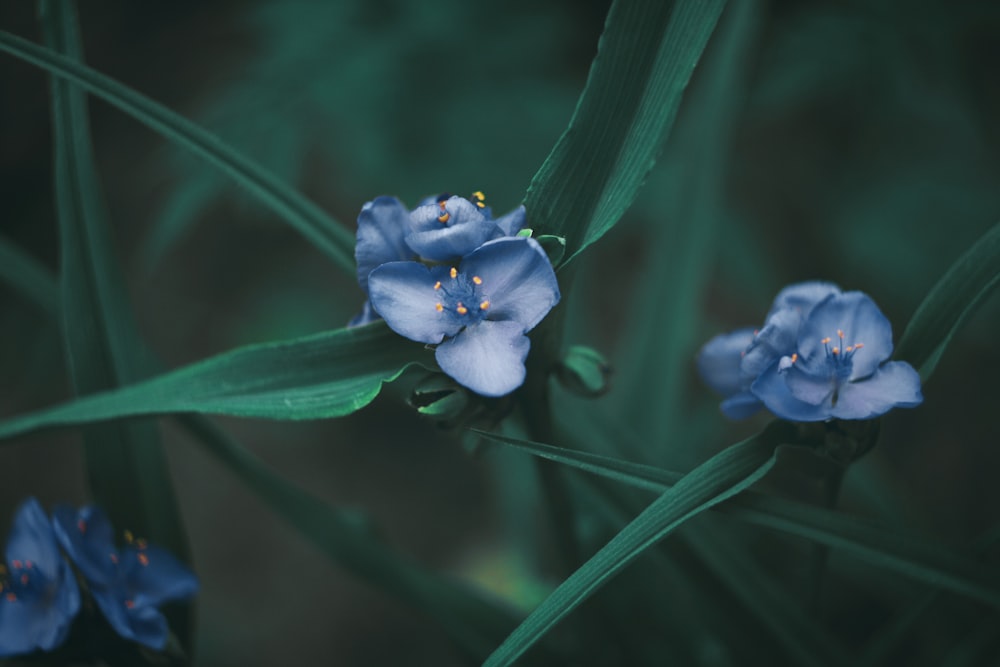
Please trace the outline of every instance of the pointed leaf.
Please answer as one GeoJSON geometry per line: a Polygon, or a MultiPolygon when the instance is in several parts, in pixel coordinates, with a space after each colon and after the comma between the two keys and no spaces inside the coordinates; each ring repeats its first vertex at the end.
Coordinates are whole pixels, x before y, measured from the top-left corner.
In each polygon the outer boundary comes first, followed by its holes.
{"type": "Polygon", "coordinates": [[[336,330],[285,341],[271,342],[239,348],[157,377],[113,391],[86,396],[71,402],[0,422],[0,438],[8,438],[39,429],[62,425],[86,424],[135,416],[186,412],[280,419],[313,419],[343,416],[364,407],[378,394],[383,383],[396,379],[408,365],[422,361],[433,368],[433,362],[424,348],[399,336],[380,322],[357,328],[336,330]]]}
{"type": "MultiPolygon", "coordinates": [[[[879,523],[786,499],[748,491],[717,506],[713,510],[732,515],[746,521],[847,551],[857,558],[933,586],[949,590],[1000,608],[1000,579],[967,555],[943,548],[932,542],[902,533],[879,523]]],[[[512,438],[482,431],[475,431],[486,439],[644,490],[663,492],[684,477],[679,473],[599,455],[512,438]]]]}
{"type": "Polygon", "coordinates": [[[630,205],[652,166],[675,116],[685,88],[724,6],[724,0],[679,0],[673,4],[657,0],[617,0],[613,3],[587,83],[568,127],[534,177],[524,202],[535,232],[566,237],[568,261],[612,227],[630,205]]]}
{"type": "Polygon", "coordinates": [[[484,667],[497,667],[511,664],[580,604],[647,549],[660,541],[687,520],[744,490],[764,476],[773,465],[775,447],[792,435],[790,424],[775,421],[760,434],[727,448],[686,475],[656,500],[589,560],[569,577],[544,601],[527,618],[484,663],[484,667]]]}

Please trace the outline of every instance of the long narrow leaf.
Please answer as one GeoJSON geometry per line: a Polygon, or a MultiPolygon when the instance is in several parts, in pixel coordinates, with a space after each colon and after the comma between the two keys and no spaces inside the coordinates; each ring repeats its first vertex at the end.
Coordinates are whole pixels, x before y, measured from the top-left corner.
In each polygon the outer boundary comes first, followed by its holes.
{"type": "Polygon", "coordinates": [[[901,338],[895,353],[896,358],[909,362],[919,371],[922,381],[930,377],[947,346],[955,334],[1000,282],[1000,223],[997,223],[953,264],[933,288],[915,312],[901,338]]]}
{"type": "Polygon", "coordinates": [[[674,119],[685,88],[724,6],[724,0],[679,0],[673,4],[658,0],[616,0],[611,9],[589,77],[569,126],[532,180],[525,202],[534,228],[567,238],[567,261],[608,231],[631,204],[653,164],[674,119]]]}
{"type": "Polygon", "coordinates": [[[125,112],[177,144],[190,150],[228,175],[279,217],[297,230],[352,278],[355,270],[353,255],[354,236],[328,216],[315,204],[276,177],[263,167],[237,151],[210,132],[147,97],[92,69],[57,53],[4,31],[0,31],[0,49],[45,70],[55,76],[69,80],[125,112]]]}
{"type": "MultiPolygon", "coordinates": [[[[64,339],[72,382],[76,393],[92,393],[135,381],[145,373],[138,336],[113,248],[90,142],[88,117],[84,95],[77,87],[63,80],[52,79],[52,95],[55,159],[55,191],[60,234],[61,300],[64,339]]],[[[84,431],[84,451],[91,492],[116,525],[141,533],[183,556],[187,552],[185,538],[158,431],[152,422],[104,425],[84,431]]],[[[72,2],[44,3],[42,14],[45,39],[56,49],[77,60],[82,55],[72,2]]]]}
{"type": "MultiPolygon", "coordinates": [[[[790,500],[747,491],[713,508],[746,521],[847,551],[857,558],[939,588],[947,589],[1000,608],[1000,578],[980,565],[971,558],[874,522],[790,500]]],[[[676,484],[683,476],[679,473],[593,454],[522,440],[485,432],[478,432],[485,438],[551,460],[645,490],[662,492],[676,484]]]]}
{"type": "Polygon", "coordinates": [[[746,489],[765,475],[773,465],[775,447],[790,435],[787,423],[775,422],[760,434],[728,448],[710,459],[686,475],[656,500],[589,560],[569,577],[544,601],[527,618],[487,660],[483,667],[497,667],[511,664],[580,604],[647,549],[657,543],[689,519],[746,489]]]}
{"type": "Polygon", "coordinates": [[[271,342],[239,348],[157,377],[113,391],[91,395],[46,409],[0,422],[0,439],[54,426],[86,424],[135,416],[186,412],[280,419],[316,419],[342,416],[362,408],[377,396],[383,383],[396,379],[408,365],[427,359],[423,347],[401,338],[380,322],[359,328],[336,330],[285,341],[271,342]]]}

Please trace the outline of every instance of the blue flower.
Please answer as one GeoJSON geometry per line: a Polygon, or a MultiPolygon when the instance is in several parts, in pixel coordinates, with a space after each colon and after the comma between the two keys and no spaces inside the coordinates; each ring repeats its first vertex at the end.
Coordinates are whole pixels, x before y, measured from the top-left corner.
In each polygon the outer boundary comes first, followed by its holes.
{"type": "Polygon", "coordinates": [[[553,268],[541,246],[531,238],[498,238],[486,243],[463,258],[456,267],[439,266],[429,267],[417,262],[391,262],[378,267],[369,276],[370,299],[374,308],[393,330],[412,340],[437,345],[435,356],[440,368],[459,383],[484,396],[502,396],[519,387],[525,378],[524,362],[531,343],[525,335],[559,302],[560,294],[553,268]]]}
{"type": "Polygon", "coordinates": [[[126,533],[126,547],[120,551],[114,543],[112,526],[104,513],[98,508],[89,506],[77,511],[67,506],[58,506],[53,513],[55,531],[60,543],[86,579],[91,594],[112,628],[120,635],[155,650],[162,650],[166,644],[168,633],[167,621],[157,607],[166,602],[190,598],[198,592],[199,584],[194,574],[168,552],[126,533]]]}
{"type": "MultiPolygon", "coordinates": [[[[368,293],[368,277],[372,270],[385,263],[396,261],[411,261],[421,258],[434,262],[456,261],[489,240],[514,235],[525,225],[525,210],[523,206],[495,220],[482,192],[475,192],[470,199],[447,195],[425,198],[415,210],[409,212],[399,199],[389,196],[381,196],[364,204],[359,215],[355,251],[358,283],[368,293]]],[[[348,326],[361,326],[379,318],[366,301],[361,312],[351,320],[348,326]]]]}
{"type": "Polygon", "coordinates": [[[0,569],[0,657],[29,653],[37,649],[52,651],[65,641],[73,619],[79,611],[81,604],[80,592],[70,567],[60,553],[50,520],[36,499],[30,498],[21,505],[16,514],[6,549],[6,566],[0,569]]]}
{"type": "Polygon", "coordinates": [[[888,361],[893,349],[891,325],[870,297],[860,292],[849,292],[830,296],[812,309],[798,331],[795,350],[764,370],[751,386],[751,390],[776,416],[793,421],[820,421],[833,418],[849,420],[869,419],[883,414],[894,407],[914,407],[922,402],[919,375],[908,363],[888,361]]]}
{"type": "Polygon", "coordinates": [[[776,297],[766,318],[764,326],[759,329],[746,328],[714,337],[700,350],[697,361],[699,371],[706,384],[726,398],[719,407],[729,419],[743,419],[756,413],[764,405],[751,390],[751,385],[765,370],[778,363],[781,358],[794,352],[799,330],[815,306],[841,290],[836,285],[827,282],[811,281],[792,285],[783,289],[776,297]]]}

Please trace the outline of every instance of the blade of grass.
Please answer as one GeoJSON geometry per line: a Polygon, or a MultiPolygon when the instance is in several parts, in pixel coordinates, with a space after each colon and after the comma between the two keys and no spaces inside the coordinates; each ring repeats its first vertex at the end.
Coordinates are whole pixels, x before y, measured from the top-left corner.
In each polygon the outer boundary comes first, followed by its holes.
{"type": "MultiPolygon", "coordinates": [[[[936,587],[946,589],[1000,608],[1000,578],[965,555],[937,547],[933,543],[901,533],[887,526],[833,511],[759,493],[747,492],[718,505],[714,509],[743,520],[845,550],[860,559],[936,587]]],[[[677,484],[684,477],[678,473],[598,455],[508,437],[486,432],[478,432],[486,439],[647,491],[662,492],[677,484]]]]}
{"type": "Polygon", "coordinates": [[[420,346],[397,335],[381,322],[362,327],[330,331],[299,338],[242,347],[156,377],[112,391],[88,395],[72,401],[0,422],[0,439],[7,439],[42,428],[87,424],[130,417],[185,412],[279,419],[314,419],[344,416],[365,406],[378,395],[383,384],[395,379],[411,364],[427,359],[427,352],[420,346]]]}
{"type": "Polygon", "coordinates": [[[586,85],[568,127],[530,183],[525,202],[533,227],[542,232],[567,238],[566,263],[610,229],[630,205],[653,164],[674,119],[685,88],[724,6],[724,0],[679,0],[673,4],[657,0],[616,0],[612,5],[586,85]]]}
{"type": "Polygon", "coordinates": [[[765,475],[773,465],[775,447],[792,435],[787,423],[775,422],[759,434],[726,449],[686,475],[657,499],[582,566],[561,583],[496,650],[485,663],[483,667],[498,667],[511,664],[552,629],[555,625],[648,548],[656,544],[689,519],[746,489],[765,475]]]}
{"type": "MultiPolygon", "coordinates": [[[[72,383],[77,394],[107,390],[142,377],[144,357],[113,248],[90,143],[88,115],[84,96],[77,87],[60,79],[52,79],[52,99],[56,204],[60,230],[61,300],[64,338],[72,383]]],[[[185,557],[187,546],[158,431],[151,422],[136,422],[126,425],[105,425],[84,432],[84,452],[90,487],[96,501],[107,511],[116,526],[138,532],[185,557]]],[[[81,58],[82,51],[72,3],[66,2],[42,3],[42,23],[46,41],[75,60],[81,58]]]]}
{"type": "Polygon", "coordinates": [[[354,236],[325,213],[314,203],[276,177],[263,167],[237,151],[208,131],[138,92],[88,67],[55,52],[4,31],[0,30],[0,49],[40,68],[55,76],[68,80],[125,112],[171,141],[195,153],[229,176],[281,219],[293,227],[353,279],[355,273],[354,250],[354,236]]]}
{"type": "Polygon", "coordinates": [[[997,223],[956,261],[930,291],[910,320],[896,348],[895,357],[910,363],[918,370],[923,381],[929,378],[954,335],[1000,282],[1000,223],[997,223]]]}

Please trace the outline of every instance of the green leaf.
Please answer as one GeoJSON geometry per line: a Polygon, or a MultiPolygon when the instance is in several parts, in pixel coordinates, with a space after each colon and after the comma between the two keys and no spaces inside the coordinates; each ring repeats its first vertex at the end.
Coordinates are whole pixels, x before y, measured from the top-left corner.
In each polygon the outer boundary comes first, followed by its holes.
{"type": "Polygon", "coordinates": [[[896,348],[895,358],[908,362],[917,368],[923,381],[929,378],[954,335],[1000,282],[1000,223],[997,223],[955,262],[932,289],[913,315],[896,348]]]}
{"type": "Polygon", "coordinates": [[[773,465],[775,447],[790,436],[792,429],[788,423],[774,422],[759,434],[726,449],[685,475],[629,524],[595,555],[571,575],[543,602],[527,618],[484,663],[484,667],[497,667],[511,664],[569,613],[647,549],[657,543],[689,519],[744,490],[764,476],[773,465]]]}
{"type": "MultiPolygon", "coordinates": [[[[886,525],[786,499],[748,491],[713,508],[746,521],[847,551],[856,558],[938,588],[946,589],[1000,608],[1000,577],[984,568],[967,555],[939,547],[932,542],[901,533],[886,525]]],[[[684,476],[679,473],[589,453],[477,431],[483,437],[553,461],[648,491],[663,492],[679,482],[684,476]]]]}
{"type": "Polygon", "coordinates": [[[216,459],[239,478],[274,511],[321,551],[354,575],[412,605],[432,618],[464,649],[477,660],[482,660],[517,623],[514,614],[491,603],[473,591],[451,580],[431,573],[396,553],[365,529],[349,514],[332,507],[279,476],[251,453],[233,441],[206,419],[194,416],[182,416],[180,421],[216,459]]]}
{"type": "Polygon", "coordinates": [[[404,339],[380,322],[356,328],[335,330],[289,340],[245,346],[121,389],[87,396],[43,410],[0,422],[0,438],[8,438],[46,427],[86,424],[135,416],[186,412],[280,419],[313,419],[343,416],[362,408],[377,396],[383,383],[395,380],[410,363],[424,362],[431,368],[433,363],[423,346],[404,339]]]}
{"type": "MultiPolygon", "coordinates": [[[[142,377],[144,357],[113,248],[90,142],[85,95],[75,86],[63,80],[52,79],[52,96],[56,206],[60,232],[61,300],[64,335],[71,380],[76,393],[89,393],[109,389],[142,377]]],[[[186,558],[187,546],[158,431],[152,422],[136,422],[125,425],[107,425],[84,432],[85,460],[92,494],[119,529],[129,528],[186,558]]],[[[74,13],[74,5],[66,1],[42,4],[43,28],[47,42],[74,59],[80,59],[82,51],[74,13]]]]}
{"type": "Polygon", "coordinates": [[[566,237],[568,261],[608,231],[630,205],[653,164],[676,113],[685,88],[724,6],[724,0],[679,0],[673,4],[657,0],[616,0],[611,8],[590,75],[569,125],[533,179],[524,202],[534,231],[566,237]]]}
{"type": "Polygon", "coordinates": [[[55,76],[69,80],[127,113],[171,141],[192,151],[229,176],[281,219],[296,229],[353,279],[355,271],[354,252],[354,236],[301,194],[277,178],[266,169],[235,150],[208,131],[147,97],[96,71],[71,59],[4,31],[0,31],[0,49],[45,70],[55,76]]]}
{"type": "Polygon", "coordinates": [[[47,267],[6,238],[0,237],[0,279],[29,303],[38,308],[41,313],[56,322],[59,317],[59,297],[58,286],[47,267]]]}

